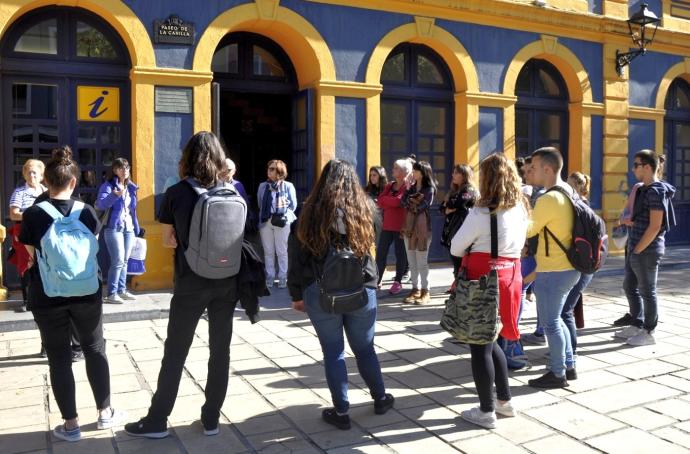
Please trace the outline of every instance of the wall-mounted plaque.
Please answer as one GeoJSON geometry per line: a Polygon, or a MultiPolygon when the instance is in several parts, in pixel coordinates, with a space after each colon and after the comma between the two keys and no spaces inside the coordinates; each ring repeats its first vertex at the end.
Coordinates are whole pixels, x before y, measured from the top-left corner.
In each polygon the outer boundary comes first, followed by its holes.
{"type": "Polygon", "coordinates": [[[183,21],[178,15],[172,15],[164,20],[154,20],[154,42],[159,43],[174,44],[193,45],[195,36],[194,25],[191,23],[183,21]]]}
{"type": "Polygon", "coordinates": [[[191,88],[179,87],[155,87],[155,112],[176,113],[192,113],[193,109],[193,96],[191,88]]]}

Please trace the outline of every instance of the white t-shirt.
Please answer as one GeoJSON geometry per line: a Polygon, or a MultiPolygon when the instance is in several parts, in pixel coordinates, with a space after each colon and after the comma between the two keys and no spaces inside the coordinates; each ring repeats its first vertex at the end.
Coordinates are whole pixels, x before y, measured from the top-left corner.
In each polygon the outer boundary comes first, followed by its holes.
{"type": "MultiPolygon", "coordinates": [[[[465,256],[467,248],[471,247],[471,252],[491,252],[491,236],[489,208],[480,207],[473,207],[461,227],[451,241],[450,253],[455,256],[460,257],[465,256]]],[[[522,204],[518,204],[517,206],[507,210],[499,210],[497,215],[498,245],[498,255],[502,257],[519,258],[523,247],[525,243],[528,224],[528,215],[522,204]]]]}

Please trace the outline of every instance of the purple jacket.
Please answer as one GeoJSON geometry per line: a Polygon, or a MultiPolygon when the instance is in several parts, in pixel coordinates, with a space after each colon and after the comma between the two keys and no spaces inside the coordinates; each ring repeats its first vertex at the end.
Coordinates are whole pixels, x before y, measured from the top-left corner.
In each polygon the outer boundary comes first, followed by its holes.
{"type": "MultiPolygon", "coordinates": [[[[97,199],[95,204],[97,209],[104,211],[110,208],[111,210],[107,222],[103,227],[111,229],[121,228],[124,224],[124,198],[116,196],[113,192],[115,186],[113,181],[110,180],[103,183],[99,189],[97,199]]],[[[137,204],[137,194],[138,186],[130,181],[127,186],[130,198],[130,204],[129,208],[133,223],[134,228],[134,232],[137,236],[140,231],[136,210],[137,204]]]]}

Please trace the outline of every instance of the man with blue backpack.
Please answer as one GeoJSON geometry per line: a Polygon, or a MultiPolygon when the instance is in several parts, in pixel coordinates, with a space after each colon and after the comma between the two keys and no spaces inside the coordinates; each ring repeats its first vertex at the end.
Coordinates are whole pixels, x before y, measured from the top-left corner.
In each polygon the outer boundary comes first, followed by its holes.
{"type": "Polygon", "coordinates": [[[54,150],[52,158],[46,165],[45,177],[49,190],[50,198],[34,205],[25,211],[19,237],[31,257],[29,297],[29,307],[39,328],[47,352],[52,389],[64,422],[53,430],[54,437],[73,442],[82,439],[76,406],[74,377],[72,371],[72,352],[70,342],[70,326],[76,329],[85,357],[87,374],[98,411],[97,429],[106,429],[120,424],[125,417],[124,412],[114,410],[110,405],[110,376],[103,335],[101,285],[96,257],[98,247],[96,236],[100,227],[94,208],[71,198],[80,174],[79,166],[71,158],[71,150],[66,146],[54,150]]]}

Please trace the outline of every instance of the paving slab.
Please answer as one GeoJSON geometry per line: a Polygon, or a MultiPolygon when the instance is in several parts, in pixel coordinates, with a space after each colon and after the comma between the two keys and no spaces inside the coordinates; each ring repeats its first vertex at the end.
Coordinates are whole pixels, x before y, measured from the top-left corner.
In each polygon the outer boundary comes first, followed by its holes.
{"type": "MultiPolygon", "coordinates": [[[[208,374],[208,322],[201,318],[186,363],[175,408],[169,419],[171,437],[165,440],[142,440],[126,436],[121,427],[103,431],[95,430],[96,414],[84,362],[73,364],[84,441],[68,445],[49,435],[49,428],[62,422],[52,392],[46,360],[37,356],[41,338],[35,328],[0,332],[0,441],[1,454],[40,452],[91,452],[199,454],[259,452],[350,453],[490,452],[573,453],[610,452],[690,452],[690,290],[675,276],[659,280],[659,294],[663,307],[655,346],[632,348],[614,339],[611,323],[628,309],[615,267],[597,275],[585,295],[585,328],[579,331],[578,377],[567,389],[539,390],[527,387],[527,381],[545,372],[547,346],[525,346],[531,367],[510,373],[512,400],[519,413],[516,418],[499,417],[496,429],[487,430],[460,419],[459,413],[479,404],[472,374],[469,348],[457,344],[438,326],[450,269],[434,267],[431,273],[433,303],[422,308],[402,305],[399,298],[381,295],[375,342],[387,390],[396,397],[396,407],[384,415],[375,415],[367,386],[359,374],[352,351],[346,347],[352,431],[338,431],[320,418],[323,409],[331,406],[320,345],[306,314],[291,312],[287,291],[277,290],[262,303],[262,322],[252,326],[241,311],[236,312],[231,353],[231,370],[226,400],[221,410],[221,434],[206,438],[198,421],[208,374]]],[[[140,299],[157,305],[159,316],[119,322],[106,317],[105,331],[110,362],[113,406],[127,410],[131,422],[145,415],[158,378],[168,323],[161,315],[170,297],[169,293],[140,294],[140,299]]],[[[525,306],[521,332],[532,332],[536,321],[535,304],[525,306]]],[[[5,321],[0,306],[0,331],[5,321]]]]}

